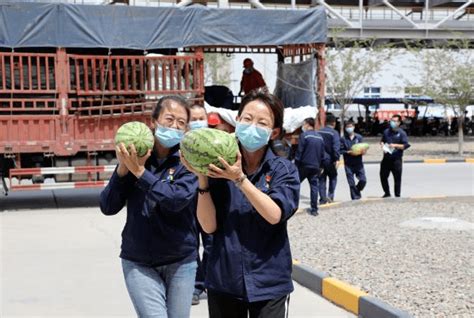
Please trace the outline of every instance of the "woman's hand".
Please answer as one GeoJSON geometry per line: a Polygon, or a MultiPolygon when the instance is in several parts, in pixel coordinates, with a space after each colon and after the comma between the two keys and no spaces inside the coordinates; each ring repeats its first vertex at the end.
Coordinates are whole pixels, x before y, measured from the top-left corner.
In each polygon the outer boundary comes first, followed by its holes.
{"type": "Polygon", "coordinates": [[[123,143],[120,143],[116,150],[118,161],[119,159],[119,166],[123,164],[128,170],[138,178],[142,176],[145,170],[145,163],[151,155],[151,150],[148,150],[147,154],[142,157],[138,157],[136,149],[133,144],[130,147],[130,153],[127,149],[123,143]]]}
{"type": "Polygon", "coordinates": [[[181,162],[186,169],[194,174],[199,177],[205,177],[203,174],[195,170],[185,158],[182,153],[183,152],[179,151],[179,154],[181,162]]]}
{"type": "Polygon", "coordinates": [[[129,173],[129,171],[124,162],[123,156],[120,145],[117,145],[115,148],[116,152],[116,156],[119,162],[117,169],[117,173],[119,177],[123,177],[129,173]]]}
{"type": "Polygon", "coordinates": [[[237,158],[236,162],[232,166],[226,161],[222,157],[218,157],[219,161],[220,161],[224,168],[222,169],[210,163],[209,167],[208,176],[214,178],[222,178],[227,179],[233,181],[238,180],[243,174],[241,156],[242,158],[240,151],[237,152],[237,158]]]}
{"type": "Polygon", "coordinates": [[[194,174],[198,177],[198,180],[199,188],[203,189],[208,188],[208,177],[205,175],[195,170],[183,156],[181,151],[179,151],[179,154],[181,162],[186,169],[194,174]]]}

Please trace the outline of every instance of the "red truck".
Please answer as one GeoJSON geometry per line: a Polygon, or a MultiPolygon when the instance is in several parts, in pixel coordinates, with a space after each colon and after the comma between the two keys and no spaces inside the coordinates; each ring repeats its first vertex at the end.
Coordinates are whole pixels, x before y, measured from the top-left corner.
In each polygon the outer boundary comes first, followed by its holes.
{"type": "MultiPolygon", "coordinates": [[[[267,37],[249,39],[245,46],[242,38],[227,39],[232,23],[222,24],[216,34],[205,41],[200,39],[201,34],[195,34],[197,26],[212,29],[207,23],[212,23],[230,11],[205,8],[145,8],[24,3],[12,5],[0,4],[0,14],[7,19],[3,22],[11,28],[0,28],[0,174],[5,194],[9,191],[67,188],[102,187],[107,181],[115,165],[114,136],[119,126],[126,122],[136,120],[149,123],[151,110],[158,97],[169,94],[180,94],[197,103],[203,103],[204,89],[204,53],[264,53],[279,54],[280,60],[311,57],[318,57],[318,105],[323,106],[324,79],[323,64],[326,16],[323,9],[314,9],[307,13],[296,12],[289,14],[286,10],[252,10],[260,19],[271,21],[276,29],[293,28],[291,23],[278,25],[279,20],[269,20],[269,11],[314,27],[321,26],[321,31],[303,29],[294,34],[295,43],[286,43],[288,37],[274,33],[267,37]],[[163,22],[154,27],[177,35],[161,34],[154,30],[143,30],[149,18],[159,19],[163,16],[163,22]],[[63,22],[65,32],[58,32],[48,26],[63,22]],[[111,35],[116,28],[122,29],[119,33],[122,37],[117,45],[117,34],[111,35]],[[20,37],[13,33],[14,29],[24,30],[20,37]],[[187,44],[190,38],[197,43],[203,41],[200,45],[187,44]],[[198,23],[186,30],[181,30],[190,23],[198,23]],[[105,44],[94,47],[99,38],[105,44]],[[207,19],[214,14],[219,14],[213,20],[207,19]],[[140,33],[127,33],[129,29],[140,33]],[[31,25],[32,18],[37,25],[31,25]],[[275,41],[272,46],[267,41],[275,41]]],[[[228,19],[237,19],[236,11],[240,11],[241,16],[247,16],[250,10],[231,10],[228,19]]],[[[248,38],[245,28],[253,27],[241,25],[238,32],[248,38]]],[[[254,31],[261,24],[255,19],[254,31]]]]}

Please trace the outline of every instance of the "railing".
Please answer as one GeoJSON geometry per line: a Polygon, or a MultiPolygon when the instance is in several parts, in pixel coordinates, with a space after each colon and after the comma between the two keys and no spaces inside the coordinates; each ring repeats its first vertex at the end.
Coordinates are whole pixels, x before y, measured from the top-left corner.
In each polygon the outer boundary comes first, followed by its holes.
{"type": "Polygon", "coordinates": [[[55,76],[55,54],[29,53],[12,53],[0,52],[0,93],[8,93],[12,94],[19,93],[55,93],[56,89],[55,76]]]}
{"type": "Polygon", "coordinates": [[[56,99],[48,98],[0,98],[0,114],[10,113],[25,112],[51,112],[57,110],[57,106],[56,99]]]}
{"type": "Polygon", "coordinates": [[[69,55],[71,85],[70,90],[78,95],[132,95],[143,94],[147,95],[166,94],[199,93],[198,77],[195,77],[193,71],[198,69],[196,56],[99,56],[69,55]]]}
{"type": "MultiPolygon", "coordinates": [[[[370,8],[363,8],[363,20],[401,20],[401,17],[389,7],[382,7],[370,8]]],[[[397,7],[398,10],[411,20],[415,22],[423,22],[425,17],[426,11],[421,7],[397,7]]],[[[439,21],[446,17],[455,11],[457,8],[438,8],[428,10],[428,22],[434,22],[439,21]]],[[[345,18],[351,20],[359,20],[359,8],[348,6],[333,6],[331,7],[345,18]]],[[[472,21],[473,17],[469,10],[459,21],[472,21]]],[[[460,13],[450,18],[450,20],[456,20],[463,13],[460,13]]]]}

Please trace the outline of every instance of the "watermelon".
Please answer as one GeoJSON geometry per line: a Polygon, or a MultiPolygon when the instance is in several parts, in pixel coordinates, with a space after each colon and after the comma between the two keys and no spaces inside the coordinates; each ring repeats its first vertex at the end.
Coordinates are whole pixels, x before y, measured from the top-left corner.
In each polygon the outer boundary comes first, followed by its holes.
{"type": "Polygon", "coordinates": [[[351,148],[352,153],[356,155],[360,155],[363,151],[369,149],[369,144],[365,143],[356,143],[358,144],[354,144],[351,148]]]}
{"type": "Polygon", "coordinates": [[[150,128],[145,124],[137,121],[133,121],[124,124],[117,130],[115,138],[115,144],[117,145],[123,143],[128,149],[132,143],[136,150],[139,157],[145,156],[149,149],[152,149],[154,144],[154,137],[152,132],[150,128]]]}
{"type": "Polygon", "coordinates": [[[202,174],[207,174],[209,164],[213,164],[221,168],[224,168],[218,159],[219,155],[231,165],[235,164],[237,157],[238,146],[236,137],[224,131],[210,128],[202,128],[200,129],[192,130],[186,133],[180,143],[180,149],[183,156],[193,169],[202,174]]]}

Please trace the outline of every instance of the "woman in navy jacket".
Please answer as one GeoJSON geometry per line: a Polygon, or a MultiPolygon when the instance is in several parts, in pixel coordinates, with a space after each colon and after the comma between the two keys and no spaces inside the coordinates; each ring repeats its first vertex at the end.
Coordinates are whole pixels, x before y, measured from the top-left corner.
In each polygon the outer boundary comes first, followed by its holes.
{"type": "MultiPolygon", "coordinates": [[[[208,176],[197,173],[199,183],[198,194],[197,217],[204,231],[213,234],[213,246],[208,261],[206,283],[208,294],[209,313],[211,318],[220,317],[286,317],[289,299],[289,295],[293,290],[291,276],[292,260],[287,232],[287,221],[294,213],[298,207],[300,183],[296,167],[288,160],[275,155],[268,145],[281,134],[283,121],[283,106],[277,98],[262,91],[254,91],[243,98],[237,117],[236,135],[240,144],[240,151],[235,164],[231,166],[224,160],[219,158],[225,168],[221,169],[214,165],[210,165],[208,176]]],[[[182,159],[188,169],[192,168],[182,159]]]]}
{"type": "Polygon", "coordinates": [[[188,124],[189,118],[189,109],[185,100],[176,96],[167,96],[160,99],[152,114],[153,124],[156,138],[154,149],[143,157],[137,157],[135,148],[128,149],[122,144],[117,147],[116,152],[119,163],[107,186],[102,192],[100,198],[101,211],[106,215],[116,215],[126,204],[127,208],[127,220],[122,233],[121,259],[127,289],[138,316],[151,317],[189,317],[196,270],[197,244],[197,232],[195,215],[197,178],[181,164],[179,158],[178,145],[188,124]]]}

